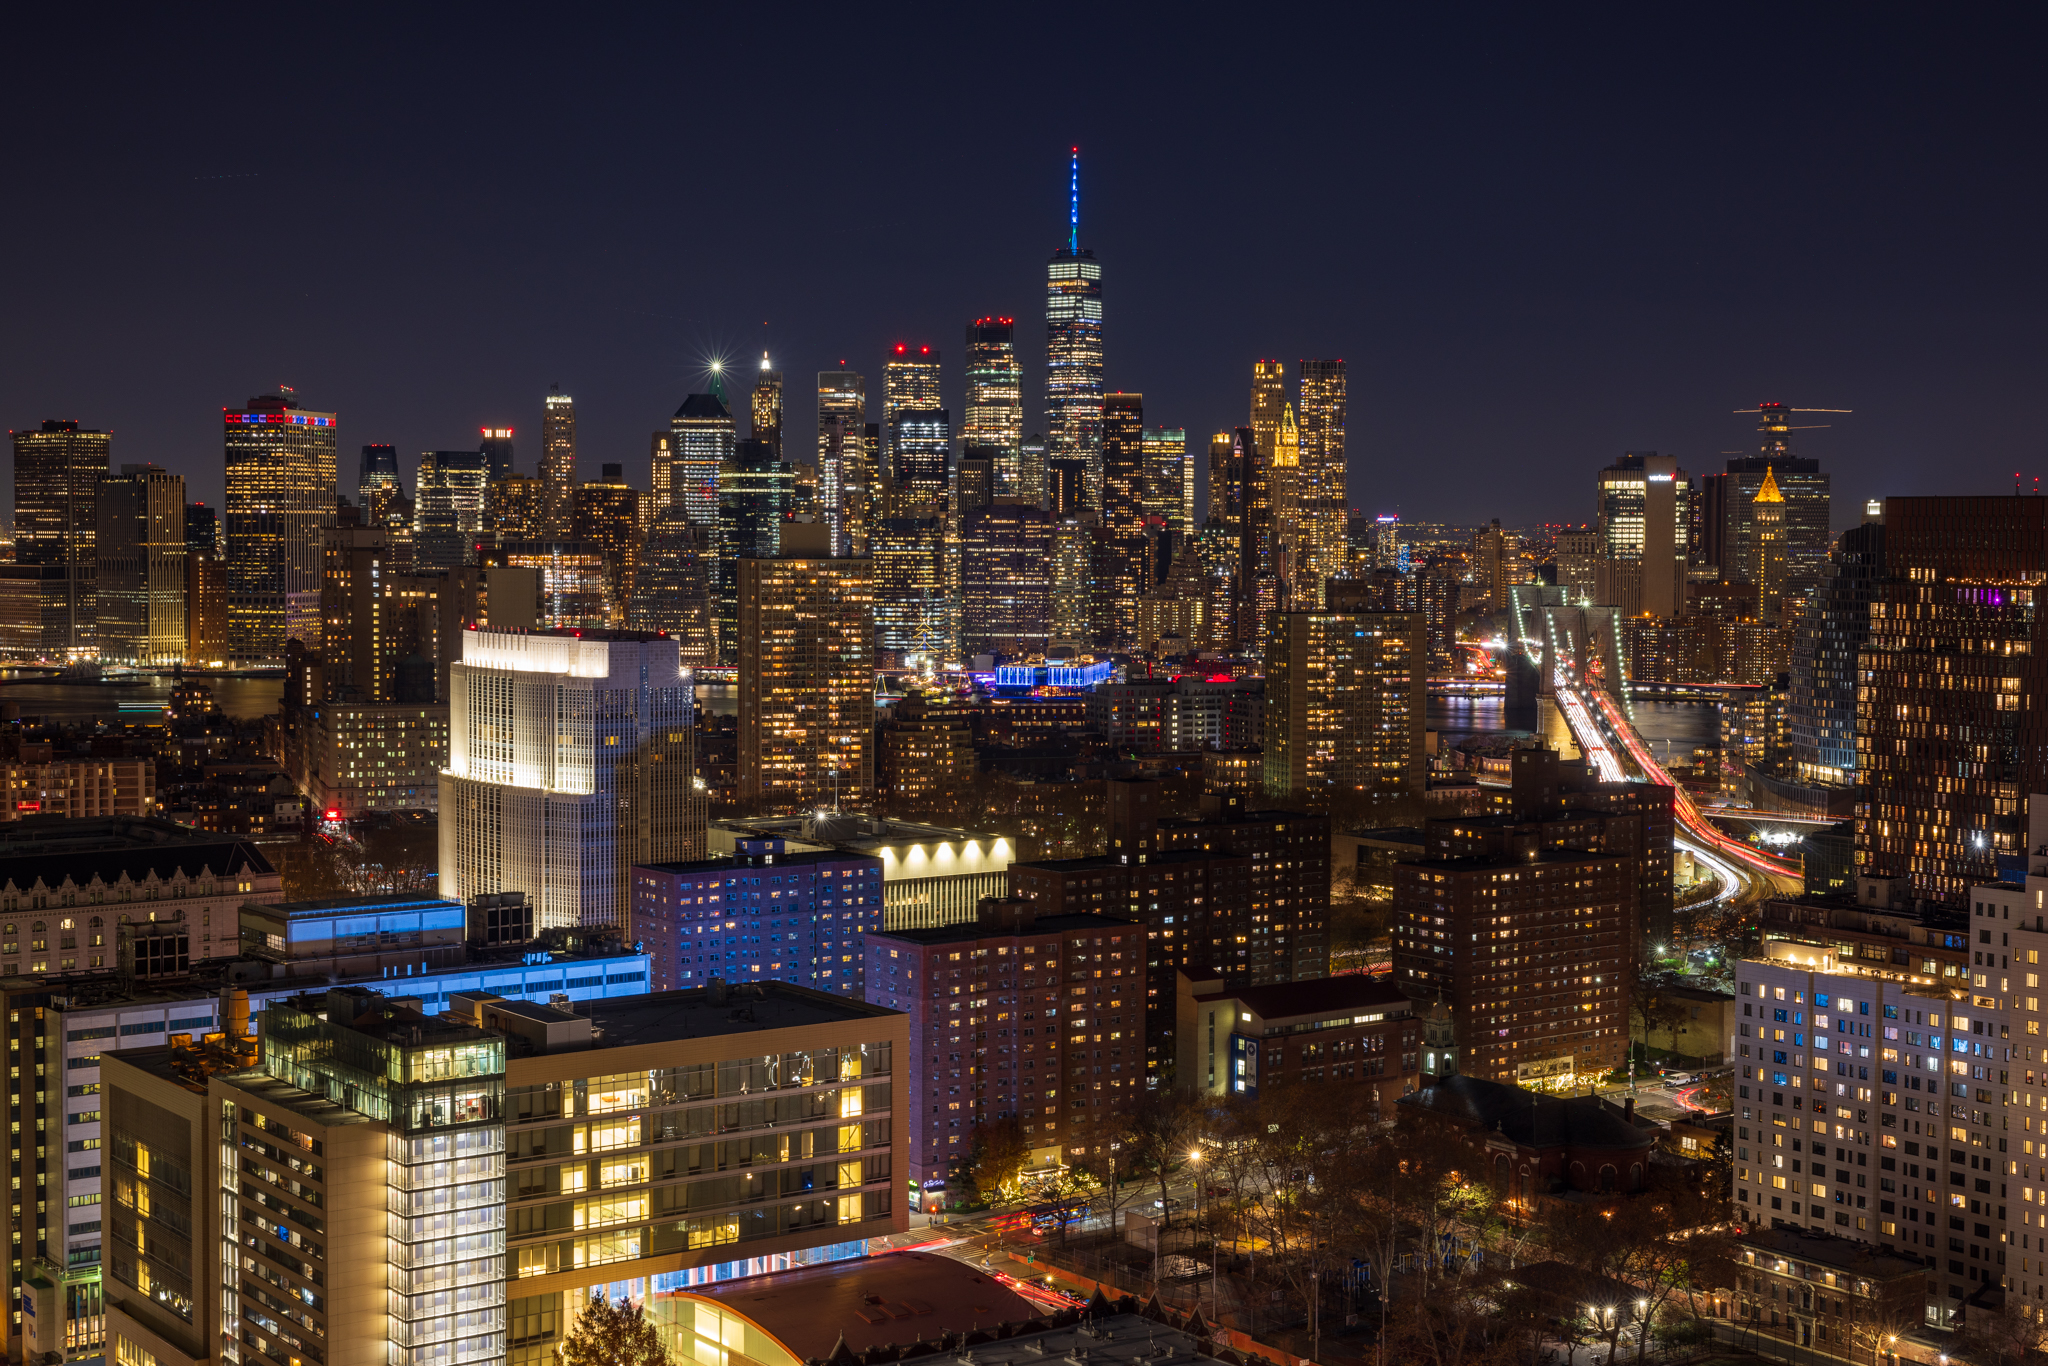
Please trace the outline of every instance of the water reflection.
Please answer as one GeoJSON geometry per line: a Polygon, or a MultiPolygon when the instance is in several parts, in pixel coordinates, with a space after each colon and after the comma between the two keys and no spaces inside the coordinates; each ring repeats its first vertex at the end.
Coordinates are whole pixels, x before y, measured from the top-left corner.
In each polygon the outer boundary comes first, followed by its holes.
{"type": "MultiPolygon", "coordinates": [[[[80,724],[102,719],[108,722],[160,720],[174,682],[166,675],[116,683],[52,682],[47,675],[0,671],[0,703],[19,704],[23,717],[38,717],[54,723],[80,724]]],[[[285,685],[282,677],[218,677],[204,679],[223,712],[236,719],[250,719],[275,713],[285,685]]]]}

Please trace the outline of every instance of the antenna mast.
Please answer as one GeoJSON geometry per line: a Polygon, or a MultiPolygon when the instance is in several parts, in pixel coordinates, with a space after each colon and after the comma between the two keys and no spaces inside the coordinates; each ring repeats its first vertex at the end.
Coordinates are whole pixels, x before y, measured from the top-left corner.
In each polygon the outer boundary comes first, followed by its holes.
{"type": "Polygon", "coordinates": [[[1074,146],[1072,150],[1070,165],[1070,252],[1078,256],[1078,147],[1074,146]]]}

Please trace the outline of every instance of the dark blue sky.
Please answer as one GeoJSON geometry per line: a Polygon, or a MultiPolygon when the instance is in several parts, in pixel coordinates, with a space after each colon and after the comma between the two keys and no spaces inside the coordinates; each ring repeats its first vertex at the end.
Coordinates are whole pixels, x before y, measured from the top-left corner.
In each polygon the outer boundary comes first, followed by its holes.
{"type": "Polygon", "coordinates": [[[1339,355],[1351,361],[1351,489],[1361,510],[1516,523],[1590,516],[1592,473],[1625,448],[1674,452],[1697,474],[1752,440],[1734,409],[1766,399],[1857,410],[1802,443],[1835,473],[1838,526],[1870,495],[2004,490],[2014,469],[2044,474],[2042,35],[2028,20],[1810,7],[1661,13],[1474,7],[1390,20],[1385,8],[943,7],[817,7],[482,10],[135,12],[117,25],[80,6],[37,6],[10,31],[0,336],[0,422],[15,428],[60,415],[114,430],[116,459],[163,462],[209,502],[221,493],[218,410],[282,381],[341,416],[345,489],[361,442],[395,441],[405,453],[471,444],[484,423],[512,423],[528,470],[550,381],[577,398],[584,472],[617,459],[644,482],[648,435],[700,381],[705,356],[771,350],[791,381],[793,427],[811,424],[810,375],[845,360],[878,382],[885,348],[898,339],[941,347],[956,410],[963,325],[985,312],[1017,316],[1033,427],[1039,424],[1044,260],[1062,236],[1067,145],[1083,147],[1083,239],[1104,262],[1109,385],[1145,392],[1148,422],[1204,432],[1244,422],[1252,359],[1339,355]]]}

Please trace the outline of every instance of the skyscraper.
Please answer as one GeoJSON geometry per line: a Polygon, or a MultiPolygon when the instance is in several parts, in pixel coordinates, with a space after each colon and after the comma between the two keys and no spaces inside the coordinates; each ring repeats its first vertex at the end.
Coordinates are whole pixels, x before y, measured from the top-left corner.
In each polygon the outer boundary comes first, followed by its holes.
{"type": "Polygon", "coordinates": [[[874,565],[876,630],[880,649],[901,655],[920,655],[933,659],[943,653],[950,622],[945,591],[945,520],[930,503],[914,505],[919,515],[888,515],[877,520],[870,537],[874,565]]]}
{"type": "Polygon", "coordinates": [[[607,614],[612,625],[624,627],[634,597],[641,550],[639,492],[625,482],[623,464],[604,464],[599,480],[587,481],[577,486],[574,502],[574,539],[600,548],[604,556],[607,614]]]}
{"type": "Polygon", "coordinates": [[[1759,615],[1762,620],[1773,623],[1782,622],[1786,566],[1784,532],[1785,500],[1776,483],[1773,472],[1767,469],[1760,487],[1753,500],[1753,516],[1756,550],[1759,615]]]}
{"type": "Polygon", "coordinates": [[[477,542],[484,531],[490,475],[487,452],[481,451],[435,451],[423,453],[416,471],[416,495],[414,507],[414,565],[421,568],[445,568],[477,563],[477,542]]]}
{"type": "Polygon", "coordinates": [[[1249,422],[1257,452],[1268,461],[1272,460],[1283,411],[1287,403],[1284,363],[1276,359],[1255,360],[1250,396],[1249,422]]]}
{"type": "Polygon", "coordinates": [[[504,479],[517,473],[513,440],[514,430],[510,427],[486,427],[480,429],[480,448],[486,459],[488,477],[492,480],[504,479]]]}
{"type": "Polygon", "coordinates": [[[631,895],[630,865],[702,857],[705,807],[694,791],[694,697],[690,675],[680,667],[677,641],[637,633],[583,630],[516,633],[482,629],[463,632],[463,659],[450,667],[450,754],[440,781],[440,895],[457,900],[500,891],[526,891],[534,906],[536,928],[608,926],[626,932],[631,895]]]}
{"type": "Polygon", "coordinates": [[[784,459],[783,441],[784,419],[784,388],[782,372],[771,368],[769,354],[763,351],[759,373],[751,398],[752,439],[767,444],[778,461],[784,459]]]}
{"type": "Polygon", "coordinates": [[[1672,457],[1630,452],[1598,474],[1597,523],[1602,539],[1596,591],[1598,605],[1618,607],[1629,617],[1645,613],[1665,619],[1680,614],[1684,608],[1690,515],[1690,480],[1672,457]]]}
{"type": "Polygon", "coordinates": [[[966,401],[962,437],[965,445],[997,451],[996,495],[1017,496],[1027,493],[1027,482],[1022,463],[1023,419],[1021,390],[1022,376],[1013,341],[1014,326],[1012,318],[986,317],[969,324],[966,331],[966,401]]]}
{"type": "Polygon", "coordinates": [[[1693,554],[1694,563],[1716,567],[1722,580],[1755,585],[1760,577],[1755,517],[1756,497],[1768,472],[1784,500],[1782,511],[1783,592],[1803,601],[1820,583],[1831,544],[1830,516],[1831,480],[1815,459],[1795,456],[1788,433],[1799,428],[1790,419],[1797,413],[1833,410],[1800,410],[1774,403],[1758,406],[1758,453],[1728,460],[1725,474],[1705,476],[1701,482],[1700,532],[1706,543],[1693,554]]]}
{"type": "Polygon", "coordinates": [[[723,401],[713,394],[690,394],[671,420],[672,454],[671,499],[682,508],[692,525],[714,530],[718,519],[720,469],[732,453],[737,439],[735,422],[723,401]]]}
{"type": "Polygon", "coordinates": [[[125,465],[101,482],[97,544],[97,631],[102,661],[150,668],[174,665],[184,659],[187,641],[186,608],[187,581],[184,479],[153,465],[125,465]]]}
{"type": "Polygon", "coordinates": [[[362,510],[363,525],[382,526],[390,518],[394,504],[404,500],[404,484],[396,447],[387,443],[371,443],[361,447],[357,495],[357,501],[362,510]]]}
{"type": "Polygon", "coordinates": [[[1021,445],[1018,465],[1020,476],[1019,496],[1043,501],[1047,495],[1046,486],[1049,444],[1044,437],[1034,434],[1025,438],[1021,445]]]}
{"type": "Polygon", "coordinates": [[[782,527],[790,512],[793,481],[790,466],[775,459],[768,444],[752,440],[738,443],[721,470],[719,480],[717,600],[718,610],[718,655],[720,663],[737,663],[740,649],[737,560],[772,557],[780,553],[782,527]]]}
{"type": "Polygon", "coordinates": [[[894,411],[888,424],[892,490],[900,505],[943,500],[947,495],[951,437],[950,413],[943,409],[932,410],[910,408],[894,411]]]}
{"type": "Polygon", "coordinates": [[[81,427],[73,420],[45,420],[36,431],[13,431],[15,498],[14,521],[16,565],[37,567],[37,574],[12,586],[20,592],[24,634],[32,615],[38,647],[25,652],[53,658],[82,656],[91,652],[94,636],[94,579],[97,559],[98,489],[110,466],[110,433],[81,427]]]}
{"type": "Polygon", "coordinates": [[[1885,581],[1884,526],[1880,511],[1840,536],[1819,589],[1809,603],[1802,626],[1794,639],[1788,721],[1795,775],[1800,782],[1846,786],[1855,783],[1858,770],[1856,724],[1859,652],[1869,635],[1872,606],[1882,595],[1885,581]]]}
{"type": "MultiPolygon", "coordinates": [[[[1229,529],[1241,509],[1233,510],[1233,469],[1231,460],[1235,447],[1232,434],[1226,431],[1213,434],[1208,449],[1205,524],[1215,523],[1229,529]]],[[[1236,471],[1235,478],[1239,498],[1242,492],[1242,471],[1236,471]]]]}
{"type": "Polygon", "coordinates": [[[630,624],[634,630],[666,632],[679,641],[685,665],[717,664],[714,577],[717,559],[710,543],[714,531],[693,526],[679,507],[668,507],[658,512],[652,520],[636,574],[630,624]]]}
{"type": "Polygon", "coordinates": [[[1279,797],[1316,788],[1418,796],[1424,788],[1424,723],[1427,646],[1420,612],[1287,612],[1276,615],[1266,656],[1265,782],[1268,792],[1279,797]]]}
{"type": "Polygon", "coordinates": [[[738,768],[740,800],[777,810],[857,803],[873,785],[874,677],[874,567],[871,561],[806,553],[739,561],[738,768]]]}
{"type": "Polygon", "coordinates": [[[1056,515],[1023,498],[1004,498],[962,517],[962,592],[963,655],[993,653],[1023,658],[1044,654],[1051,615],[1056,515]]]}
{"type": "Polygon", "coordinates": [[[1185,536],[1194,530],[1195,483],[1194,468],[1187,456],[1185,429],[1146,429],[1142,435],[1145,463],[1145,510],[1147,516],[1160,518],[1176,536],[1185,536]]]}
{"type": "Polygon", "coordinates": [[[1096,640],[1124,649],[1135,638],[1138,601],[1153,581],[1150,546],[1145,535],[1146,458],[1143,437],[1143,395],[1117,392],[1105,396],[1102,416],[1101,518],[1094,544],[1091,625],[1096,640]]]}
{"type": "Polygon", "coordinates": [[[1047,275],[1047,358],[1046,403],[1049,459],[1081,459],[1088,469],[1088,507],[1101,507],[1102,457],[1103,343],[1102,276],[1093,252],[1078,246],[1078,151],[1075,147],[1070,168],[1069,240],[1050,259],[1047,275]]]}
{"type": "Polygon", "coordinates": [[[543,487],[543,522],[546,535],[553,539],[567,538],[570,531],[576,460],[575,414],[573,400],[553,385],[545,401],[542,431],[543,447],[540,475],[543,487]]]}
{"type": "Polygon", "coordinates": [[[865,424],[865,381],[861,373],[844,370],[817,372],[818,413],[817,457],[823,509],[832,537],[833,553],[858,555],[865,552],[867,527],[871,514],[869,502],[875,491],[875,471],[868,467],[862,437],[865,424]],[[859,548],[854,548],[857,529],[859,548]]]}
{"type": "Polygon", "coordinates": [[[1322,605],[1322,584],[1345,569],[1348,559],[1346,528],[1348,503],[1348,472],[1346,446],[1348,380],[1345,361],[1304,359],[1298,365],[1300,465],[1297,496],[1300,506],[1302,580],[1295,585],[1297,598],[1310,605],[1322,605]]]}
{"type": "Polygon", "coordinates": [[[899,413],[906,410],[935,410],[943,407],[940,355],[927,345],[912,349],[906,344],[898,343],[884,367],[884,408],[882,416],[884,426],[899,413]]]}
{"type": "Polygon", "coordinates": [[[642,500],[643,528],[651,530],[653,521],[658,514],[670,507],[673,501],[673,441],[670,432],[658,431],[650,434],[650,482],[648,496],[642,500]]]}
{"type": "Polygon", "coordinates": [[[2000,858],[2027,854],[2027,797],[2048,790],[2048,746],[2043,743],[2042,718],[2048,715],[2048,618],[2033,596],[2048,571],[2048,501],[2037,497],[1892,497],[1884,503],[1885,592],[1870,606],[1869,638],[1859,656],[1857,751],[1857,872],[1872,877],[1901,879],[1909,896],[1963,905],[1973,884],[1997,881],[2000,858]]]}
{"type": "Polygon", "coordinates": [[[321,534],[335,523],[338,422],[334,414],[303,410],[289,389],[251,399],[243,410],[224,409],[229,653],[240,664],[270,664],[283,660],[287,640],[298,639],[315,651],[321,643],[321,534]]]}

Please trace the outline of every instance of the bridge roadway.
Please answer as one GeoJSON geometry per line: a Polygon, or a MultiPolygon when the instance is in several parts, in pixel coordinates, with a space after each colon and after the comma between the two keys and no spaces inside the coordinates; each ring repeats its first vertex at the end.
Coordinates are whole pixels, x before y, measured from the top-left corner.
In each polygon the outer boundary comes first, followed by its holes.
{"type": "Polygon", "coordinates": [[[1684,838],[1679,842],[1724,875],[1729,897],[1753,879],[1763,879],[1783,891],[1798,892],[1803,884],[1800,865],[1762,852],[1725,834],[1704,814],[1681,785],[1673,781],[1657,761],[1611,695],[1599,689],[1586,689],[1568,681],[1561,673],[1555,682],[1556,701],[1579,746],[1602,778],[1609,781],[1643,781],[1668,785],[1673,789],[1674,814],[1684,838]]]}

